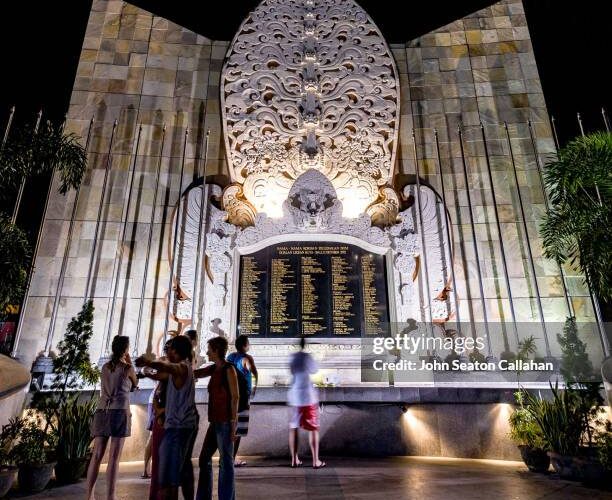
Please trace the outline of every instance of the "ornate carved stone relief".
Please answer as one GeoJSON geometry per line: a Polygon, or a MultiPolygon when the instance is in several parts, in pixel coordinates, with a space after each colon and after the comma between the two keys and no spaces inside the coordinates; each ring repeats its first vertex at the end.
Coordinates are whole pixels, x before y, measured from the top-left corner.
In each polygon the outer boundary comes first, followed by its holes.
{"type": "MultiPolygon", "coordinates": [[[[355,220],[342,216],[342,205],[331,182],[319,171],[310,169],[296,180],[282,206],[283,217],[272,218],[263,213],[255,214],[253,225],[241,228],[227,222],[231,213],[218,209],[209,202],[205,215],[205,260],[198,271],[200,279],[199,330],[205,331],[212,320],[218,317],[227,328],[232,324],[232,284],[239,267],[235,265],[235,250],[241,251],[280,236],[287,240],[302,239],[307,235],[318,235],[326,239],[344,236],[350,236],[375,247],[382,253],[386,252],[391,262],[393,279],[389,281],[390,299],[395,302],[396,321],[429,321],[429,310],[434,321],[444,321],[450,316],[452,302],[446,286],[449,273],[449,245],[445,238],[444,213],[435,192],[428,187],[421,185],[421,204],[423,215],[423,231],[426,248],[421,248],[420,226],[413,206],[395,215],[396,223],[386,228],[375,227],[369,215],[363,214],[355,220]],[[416,266],[416,257],[427,259],[429,294],[432,304],[427,304],[426,295],[420,292],[426,279],[423,266],[416,266]]],[[[190,319],[194,281],[201,194],[201,186],[187,192],[186,212],[180,227],[180,250],[177,277],[183,298],[176,301],[173,309],[178,319],[190,319]]],[[[221,190],[218,186],[209,186],[208,198],[220,196],[221,190]]],[[[406,186],[404,195],[415,195],[415,186],[406,186]]],[[[226,330],[231,338],[234,332],[226,330]]]]}
{"type": "Polygon", "coordinates": [[[392,176],[397,140],[399,113],[399,87],[395,63],[381,33],[366,13],[353,0],[264,0],[244,21],[229,50],[221,77],[221,92],[224,133],[232,181],[243,186],[243,195],[259,213],[265,213],[270,217],[283,217],[282,206],[295,180],[307,170],[316,169],[331,181],[342,204],[344,217],[357,217],[378,199],[380,187],[386,185],[392,176]]]}

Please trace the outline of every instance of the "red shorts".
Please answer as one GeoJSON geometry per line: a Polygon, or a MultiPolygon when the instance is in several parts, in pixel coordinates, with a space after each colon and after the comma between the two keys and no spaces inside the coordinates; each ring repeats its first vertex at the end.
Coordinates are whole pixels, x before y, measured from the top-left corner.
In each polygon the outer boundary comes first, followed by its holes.
{"type": "Polygon", "coordinates": [[[290,428],[295,429],[299,427],[305,430],[312,431],[319,429],[319,408],[318,404],[314,404],[305,406],[295,407],[290,424],[290,428]]]}

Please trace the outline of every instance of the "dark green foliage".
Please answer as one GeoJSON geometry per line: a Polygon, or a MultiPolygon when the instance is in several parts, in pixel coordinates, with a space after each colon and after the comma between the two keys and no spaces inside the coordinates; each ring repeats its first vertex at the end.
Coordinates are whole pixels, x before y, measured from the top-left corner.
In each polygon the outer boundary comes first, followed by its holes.
{"type": "Polygon", "coordinates": [[[23,178],[44,173],[50,173],[55,170],[59,171],[60,179],[59,193],[64,194],[70,189],[76,189],[80,184],[86,165],[86,153],[77,136],[73,134],[65,134],[62,126],[47,122],[40,125],[37,133],[33,134],[33,127],[22,128],[11,134],[0,156],[0,185],[5,190],[15,189],[21,182],[23,178]]]}
{"type": "Polygon", "coordinates": [[[9,305],[19,303],[24,292],[27,280],[28,269],[31,257],[30,248],[25,233],[15,225],[10,222],[8,218],[0,213],[0,318],[5,316],[9,305]]]}
{"type": "Polygon", "coordinates": [[[612,473],[612,423],[607,420],[605,428],[602,432],[598,434],[598,438],[597,442],[598,448],[598,458],[603,467],[610,473],[612,473]]]}
{"type": "MultiPolygon", "coordinates": [[[[517,345],[518,349],[514,360],[528,361],[532,355],[536,354],[537,350],[536,342],[535,341],[535,337],[532,335],[520,340],[517,345]]],[[[516,369],[517,379],[519,383],[521,374],[523,371],[521,367],[516,369]]],[[[515,396],[518,394],[520,393],[516,393],[515,396]]]]}
{"type": "Polygon", "coordinates": [[[99,379],[99,369],[90,361],[89,345],[93,332],[93,300],[85,302],[79,314],[70,321],[63,339],[58,345],[58,353],[54,361],[54,380],[51,386],[52,392],[38,392],[33,396],[32,406],[44,415],[47,431],[56,436],[57,442],[55,450],[58,461],[79,459],[85,457],[91,444],[90,427],[91,420],[96,409],[96,402],[91,398],[85,401],[79,401],[80,390],[85,386],[95,385],[99,379]]]}
{"type": "Polygon", "coordinates": [[[544,174],[545,182],[550,198],[550,211],[546,216],[541,228],[545,256],[561,263],[568,261],[573,265],[577,265],[585,275],[588,284],[598,297],[605,301],[612,299],[612,238],[610,229],[612,221],[612,134],[601,132],[574,139],[559,151],[558,159],[546,165],[544,174]]]}
{"type": "Polygon", "coordinates": [[[562,352],[561,367],[560,371],[567,386],[572,386],[581,383],[594,381],[595,377],[592,364],[586,351],[586,344],[579,339],[575,318],[571,317],[566,320],[562,334],[557,336],[558,341],[562,352]]]}
{"type": "Polygon", "coordinates": [[[67,461],[76,460],[85,457],[89,450],[91,443],[90,424],[96,409],[96,400],[89,400],[83,403],[79,402],[76,398],[72,397],[67,399],[58,411],[54,427],[54,431],[57,437],[56,454],[57,461],[67,461]]]}
{"type": "Polygon", "coordinates": [[[518,406],[510,416],[509,420],[510,428],[510,438],[518,445],[524,445],[534,449],[546,449],[546,443],[540,427],[537,422],[532,413],[526,405],[524,399],[525,393],[518,390],[515,394],[518,406]]]}
{"type": "Polygon", "coordinates": [[[600,417],[602,410],[601,406],[603,402],[600,392],[601,384],[594,375],[593,368],[586,351],[586,344],[579,339],[575,318],[568,318],[564,326],[563,334],[558,336],[558,341],[562,351],[561,372],[566,386],[565,390],[558,390],[557,386],[551,388],[553,396],[551,401],[525,393],[526,407],[540,428],[549,449],[563,455],[578,455],[582,447],[592,447],[597,441],[597,430],[602,424],[600,417]]]}
{"type": "Polygon", "coordinates": [[[87,385],[95,384],[99,378],[99,369],[91,363],[89,351],[89,345],[93,332],[93,316],[94,308],[92,300],[88,300],[83,306],[79,314],[71,319],[63,338],[59,343],[57,356],[53,361],[55,378],[51,388],[55,390],[65,391],[67,389],[75,389],[87,385]]]}
{"type": "MultiPolygon", "coordinates": [[[[85,170],[87,161],[86,152],[74,134],[65,134],[63,126],[45,122],[39,128],[35,135],[32,126],[13,130],[8,140],[0,152],[0,197],[13,196],[23,180],[35,175],[57,172],[60,179],[59,192],[65,194],[68,190],[79,186],[85,170]]],[[[28,240],[24,232],[14,225],[4,216],[0,215],[0,320],[6,312],[7,306],[19,304],[25,292],[28,270],[32,258],[28,240]]]]}
{"type": "Polygon", "coordinates": [[[542,432],[543,439],[548,449],[562,455],[577,455],[582,441],[583,433],[583,422],[582,415],[577,409],[575,394],[570,391],[559,391],[557,387],[551,387],[553,395],[553,400],[548,400],[525,393],[525,400],[527,404],[527,409],[542,432]]]}
{"type": "Polygon", "coordinates": [[[11,419],[10,419],[8,424],[3,425],[0,434],[0,470],[4,467],[14,465],[14,460],[13,449],[21,427],[21,419],[16,417],[11,419]]]}
{"type": "Polygon", "coordinates": [[[42,465],[48,463],[50,459],[50,453],[55,445],[54,435],[46,432],[42,427],[40,419],[30,411],[26,418],[18,419],[18,424],[19,429],[17,442],[14,446],[11,453],[12,461],[18,465],[42,465]]]}

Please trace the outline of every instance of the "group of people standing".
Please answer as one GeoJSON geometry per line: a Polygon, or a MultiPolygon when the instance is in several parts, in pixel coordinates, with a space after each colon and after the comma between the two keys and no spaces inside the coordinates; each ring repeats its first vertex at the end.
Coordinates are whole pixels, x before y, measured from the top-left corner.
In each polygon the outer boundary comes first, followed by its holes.
{"type": "MultiPolygon", "coordinates": [[[[107,474],[107,499],[114,499],[119,460],[125,439],[130,435],[131,415],[129,405],[129,394],[137,387],[139,378],[146,377],[155,380],[157,384],[150,400],[149,415],[151,470],[150,500],[178,499],[179,488],[185,499],[212,500],[213,475],[212,456],[219,450],[218,500],[235,500],[234,466],[247,465],[236,458],[241,437],[248,434],[250,400],[256,392],[258,372],[253,357],[248,354],[250,346],[247,335],[239,335],[235,342],[236,351],[227,356],[228,342],[225,337],[215,337],[207,341],[207,359],[211,363],[201,368],[197,355],[197,333],[192,329],[184,335],[177,335],[165,343],[163,356],[157,359],[145,355],[137,358],[133,364],[129,355],[129,337],[116,335],[113,339],[111,359],[103,365],[101,372],[101,394],[92,425],[94,448],[87,476],[88,500],[92,500],[100,465],[110,441],[107,474]],[[199,457],[199,478],[196,492],[194,485],[194,473],[191,459],[199,425],[199,417],[195,400],[195,384],[197,379],[208,377],[208,427],[199,457]],[[134,365],[143,370],[137,374],[134,365]]],[[[293,409],[290,425],[289,443],[292,468],[302,465],[298,455],[298,427],[309,430],[314,469],[324,467],[325,463],[319,459],[319,412],[317,395],[309,376],[317,371],[315,360],[304,351],[305,341],[302,337],[300,351],[292,355],[290,367],[293,378],[288,397],[289,404],[293,409]]]]}

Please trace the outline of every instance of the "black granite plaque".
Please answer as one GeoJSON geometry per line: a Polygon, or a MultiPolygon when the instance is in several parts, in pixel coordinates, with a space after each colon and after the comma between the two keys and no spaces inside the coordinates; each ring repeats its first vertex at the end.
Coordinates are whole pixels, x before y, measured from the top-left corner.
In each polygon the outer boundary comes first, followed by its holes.
{"type": "Polygon", "coordinates": [[[295,337],[302,335],[321,337],[332,337],[374,335],[383,333],[389,321],[385,261],[384,256],[368,252],[356,246],[340,243],[318,242],[289,242],[270,246],[252,254],[240,256],[240,279],[238,303],[238,325],[240,333],[270,337],[295,337]]]}

